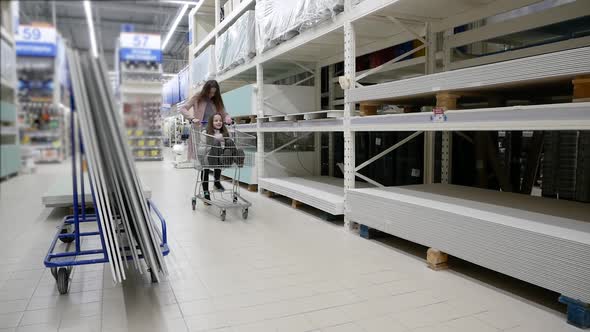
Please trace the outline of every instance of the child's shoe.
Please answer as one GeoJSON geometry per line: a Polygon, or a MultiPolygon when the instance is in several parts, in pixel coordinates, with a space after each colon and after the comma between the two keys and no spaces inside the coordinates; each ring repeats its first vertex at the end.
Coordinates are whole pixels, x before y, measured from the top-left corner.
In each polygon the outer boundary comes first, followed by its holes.
{"type": "Polygon", "coordinates": [[[208,202],[206,202],[211,200],[210,195],[211,194],[207,191],[205,191],[204,194],[204,200],[205,198],[204,204],[207,206],[212,205],[208,202]]]}

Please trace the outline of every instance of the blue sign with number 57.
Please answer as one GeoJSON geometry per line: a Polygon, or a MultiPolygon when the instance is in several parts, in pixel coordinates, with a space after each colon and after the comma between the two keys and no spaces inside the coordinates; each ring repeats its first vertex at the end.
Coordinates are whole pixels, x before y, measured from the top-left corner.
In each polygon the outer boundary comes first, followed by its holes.
{"type": "Polygon", "coordinates": [[[161,38],[159,34],[154,34],[131,32],[122,32],[120,36],[120,61],[144,61],[161,62],[161,38]]]}

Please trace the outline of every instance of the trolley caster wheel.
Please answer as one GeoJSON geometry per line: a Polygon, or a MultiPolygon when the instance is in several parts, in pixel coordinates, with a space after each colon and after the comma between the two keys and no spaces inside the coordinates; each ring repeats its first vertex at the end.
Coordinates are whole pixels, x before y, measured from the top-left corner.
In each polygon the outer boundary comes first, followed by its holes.
{"type": "MultiPolygon", "coordinates": [[[[59,240],[63,243],[69,244],[70,243],[74,241],[75,239],[74,235],[72,234],[71,236],[65,237],[60,237],[59,240]]],[[[68,226],[62,228],[60,234],[66,234],[71,233],[73,232],[72,228],[73,229],[72,225],[68,225],[68,226]]]]}
{"type": "Polygon", "coordinates": [[[242,217],[245,221],[248,217],[248,211],[250,211],[246,208],[247,209],[243,209],[242,212],[242,217]]]}
{"type": "Polygon", "coordinates": [[[68,293],[69,283],[69,272],[67,268],[60,268],[57,272],[57,286],[59,293],[63,295],[68,293]]]}
{"type": "Polygon", "coordinates": [[[221,221],[225,221],[226,219],[226,210],[222,210],[220,214],[220,217],[221,221]]]}
{"type": "Polygon", "coordinates": [[[57,268],[53,267],[51,268],[50,269],[51,273],[55,280],[57,281],[57,277],[58,273],[57,268]]]}
{"type": "Polygon", "coordinates": [[[151,282],[153,283],[157,283],[158,281],[156,274],[152,271],[154,270],[152,270],[150,269],[149,273],[150,271],[151,282]]]}
{"type": "Polygon", "coordinates": [[[194,197],[192,200],[192,210],[195,210],[196,208],[196,200],[194,197]]]}

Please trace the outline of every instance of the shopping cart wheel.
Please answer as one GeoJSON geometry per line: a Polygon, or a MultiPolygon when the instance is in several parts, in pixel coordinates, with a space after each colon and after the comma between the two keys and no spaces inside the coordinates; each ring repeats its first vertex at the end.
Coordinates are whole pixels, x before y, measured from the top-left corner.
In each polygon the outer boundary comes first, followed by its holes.
{"type": "Polygon", "coordinates": [[[158,281],[157,277],[151,268],[149,270],[152,284],[153,283],[157,283],[158,281]]]}
{"type": "Polygon", "coordinates": [[[226,210],[222,210],[220,214],[220,217],[221,221],[225,221],[226,217],[226,210]]]}
{"type": "Polygon", "coordinates": [[[51,273],[55,280],[57,281],[57,268],[53,267],[51,268],[50,269],[51,273]]]}
{"type": "MultiPolygon", "coordinates": [[[[61,234],[69,234],[73,233],[74,226],[72,225],[65,225],[67,226],[63,227],[60,233],[61,234]]],[[[67,244],[73,242],[75,238],[73,234],[71,236],[65,237],[59,237],[60,241],[67,244]]]]}
{"type": "Polygon", "coordinates": [[[192,200],[192,210],[195,210],[196,208],[196,202],[197,204],[196,199],[196,198],[193,197],[192,200]]]}
{"type": "Polygon", "coordinates": [[[59,268],[57,272],[57,287],[60,294],[67,294],[68,290],[69,282],[69,272],[67,268],[59,268]]]}
{"type": "Polygon", "coordinates": [[[242,217],[244,220],[248,218],[248,208],[246,208],[242,210],[242,217]]]}

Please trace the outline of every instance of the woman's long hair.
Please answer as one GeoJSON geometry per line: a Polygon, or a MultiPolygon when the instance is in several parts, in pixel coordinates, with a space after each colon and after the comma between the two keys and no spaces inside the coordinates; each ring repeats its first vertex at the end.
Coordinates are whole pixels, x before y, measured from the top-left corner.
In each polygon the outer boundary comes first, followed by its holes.
{"type": "Polygon", "coordinates": [[[224,121],[223,117],[221,113],[216,113],[209,117],[207,124],[206,131],[207,135],[212,135],[215,133],[215,129],[213,126],[213,121],[215,116],[218,115],[221,117],[222,124],[223,124],[220,130],[221,134],[222,132],[223,137],[229,137],[229,133],[225,124],[223,121],[224,121]]]}
{"type": "Polygon", "coordinates": [[[215,88],[217,93],[210,99],[215,106],[217,112],[221,112],[225,110],[224,104],[221,96],[219,84],[216,80],[208,80],[204,85],[200,93],[195,94],[193,98],[193,104],[196,100],[196,102],[208,101],[209,99],[210,89],[215,88]]]}

